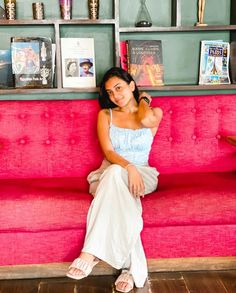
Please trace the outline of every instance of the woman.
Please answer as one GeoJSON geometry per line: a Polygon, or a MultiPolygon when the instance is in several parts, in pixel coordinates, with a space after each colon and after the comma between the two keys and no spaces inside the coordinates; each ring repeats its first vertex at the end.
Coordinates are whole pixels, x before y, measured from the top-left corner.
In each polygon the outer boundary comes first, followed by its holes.
{"type": "Polygon", "coordinates": [[[162,117],[162,109],[149,107],[152,98],[144,93],[140,95],[137,87],[131,75],[121,68],[114,67],[107,71],[102,80],[99,101],[101,109],[98,115],[97,130],[100,143],[105,158],[100,168],[89,174],[90,192],[94,195],[94,199],[90,207],[87,220],[87,231],[84,246],[80,255],[70,266],[67,276],[76,279],[81,279],[87,276],[101,259],[117,269],[122,269],[121,274],[115,282],[116,290],[122,292],[128,292],[133,289],[134,284],[138,287],[143,287],[147,277],[147,264],[140,236],[143,225],[142,214],[142,208],[140,198],[156,189],[158,173],[156,169],[148,165],[148,158],[152,143],[162,117]]]}

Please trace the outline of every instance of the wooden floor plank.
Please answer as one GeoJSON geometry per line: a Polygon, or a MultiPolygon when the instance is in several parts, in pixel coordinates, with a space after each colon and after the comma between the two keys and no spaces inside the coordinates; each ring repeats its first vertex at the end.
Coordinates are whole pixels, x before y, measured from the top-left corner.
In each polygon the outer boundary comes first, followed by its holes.
{"type": "Polygon", "coordinates": [[[165,293],[174,293],[172,292],[179,293],[188,293],[183,277],[180,273],[154,273],[149,275],[149,281],[150,293],[154,293],[158,292],[165,293]]]}
{"type": "Polygon", "coordinates": [[[40,284],[40,289],[38,293],[73,293],[81,293],[79,292],[88,293],[111,293],[113,290],[113,284],[115,280],[115,277],[111,276],[107,276],[103,277],[99,276],[91,276],[78,281],[67,278],[53,279],[43,280],[40,284]]]}
{"type": "Polygon", "coordinates": [[[207,272],[209,273],[203,272],[183,272],[182,274],[189,292],[198,293],[228,293],[223,284],[219,276],[216,272],[207,272]]]}
{"type": "Polygon", "coordinates": [[[235,293],[236,291],[236,271],[222,271],[216,273],[218,274],[218,275],[223,284],[227,291],[227,293],[235,293]]]}
{"type": "Polygon", "coordinates": [[[38,293],[38,280],[34,280],[30,279],[32,280],[6,280],[0,281],[0,293],[38,293]]]}
{"type": "MultiPolygon", "coordinates": [[[[149,273],[149,276],[144,288],[134,288],[130,293],[236,293],[236,270],[224,271],[203,271],[195,272],[197,271],[187,272],[163,272],[149,273]]],[[[0,280],[0,293],[115,293],[116,291],[114,285],[117,275],[101,275],[99,276],[90,276],[78,281],[66,277],[60,278],[54,278],[6,280],[0,280]]]]}

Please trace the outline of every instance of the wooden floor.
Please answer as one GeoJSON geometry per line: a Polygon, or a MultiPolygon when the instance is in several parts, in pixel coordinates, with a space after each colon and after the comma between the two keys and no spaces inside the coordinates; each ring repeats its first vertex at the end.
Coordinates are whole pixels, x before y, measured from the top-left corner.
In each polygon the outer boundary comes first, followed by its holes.
{"type": "MultiPolygon", "coordinates": [[[[134,293],[236,293],[236,270],[231,270],[227,271],[212,271],[184,272],[150,273],[148,280],[144,288],[131,290],[134,293]]],[[[0,293],[79,293],[105,293],[116,292],[113,285],[116,278],[115,276],[110,275],[108,276],[92,276],[79,281],[75,281],[68,278],[29,279],[27,280],[0,280],[0,293]]]]}

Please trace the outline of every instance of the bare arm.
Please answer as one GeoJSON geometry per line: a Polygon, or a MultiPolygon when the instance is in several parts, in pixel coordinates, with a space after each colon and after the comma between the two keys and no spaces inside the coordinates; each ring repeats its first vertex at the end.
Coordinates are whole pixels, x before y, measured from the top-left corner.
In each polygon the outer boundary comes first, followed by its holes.
{"type": "Polygon", "coordinates": [[[144,96],[148,98],[151,104],[151,96],[146,93],[142,93],[140,96],[139,108],[138,109],[138,116],[141,123],[143,127],[150,128],[154,128],[155,132],[156,132],[162,119],[163,114],[162,110],[158,107],[151,108],[147,102],[143,99],[140,99],[144,96]]]}

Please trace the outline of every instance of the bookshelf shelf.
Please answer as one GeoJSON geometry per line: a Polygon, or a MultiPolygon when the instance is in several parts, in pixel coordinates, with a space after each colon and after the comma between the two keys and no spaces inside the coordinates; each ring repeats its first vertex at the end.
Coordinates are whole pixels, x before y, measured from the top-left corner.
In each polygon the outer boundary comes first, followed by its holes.
{"type": "Polygon", "coordinates": [[[236,25],[211,25],[203,27],[191,26],[180,26],[160,27],[152,27],[146,28],[126,27],[121,27],[119,30],[120,33],[134,33],[143,32],[147,33],[160,32],[190,32],[218,31],[227,31],[236,30],[236,25]]]}
{"type": "MultiPolygon", "coordinates": [[[[230,3],[230,11],[226,12],[228,20],[215,24],[215,19],[212,26],[210,21],[207,26],[194,26],[194,18],[191,25],[185,24],[186,12],[183,8],[183,4],[181,0],[171,0],[171,21],[167,24],[158,26],[158,21],[154,21],[152,27],[145,28],[131,26],[135,21],[136,12],[127,10],[125,6],[125,0],[104,0],[103,8],[106,12],[98,20],[91,20],[83,15],[76,14],[71,20],[66,20],[58,19],[59,15],[57,11],[53,12],[48,19],[40,20],[36,20],[30,19],[31,15],[24,14],[16,20],[6,20],[0,19],[1,39],[5,32],[7,37],[11,32],[15,33],[14,26],[20,31],[27,31],[29,28],[36,33],[40,34],[48,30],[56,44],[56,70],[55,87],[48,89],[0,89],[0,99],[17,99],[17,95],[25,95],[27,99],[41,99],[40,94],[52,95],[52,99],[61,98],[65,94],[78,94],[78,98],[84,93],[90,93],[94,95],[98,93],[99,88],[62,88],[60,37],[73,37],[77,30],[82,36],[86,36],[87,31],[98,40],[95,48],[97,61],[96,68],[97,77],[96,81],[98,86],[102,75],[109,66],[120,66],[120,40],[145,38],[147,39],[163,39],[164,49],[163,54],[168,64],[164,66],[164,73],[167,72],[167,79],[164,86],[140,88],[142,90],[151,91],[156,91],[160,94],[170,92],[178,92],[182,91],[187,93],[193,91],[201,92],[206,91],[212,92],[217,91],[226,91],[236,90],[236,84],[222,85],[209,85],[205,86],[197,84],[197,71],[200,56],[198,52],[201,38],[208,37],[212,37],[221,38],[225,36],[231,41],[236,41],[236,1],[232,0],[226,0],[226,3],[230,3]],[[179,54],[184,48],[185,43],[190,46],[190,52],[187,58],[187,66],[180,63],[181,56],[169,61],[172,48],[179,54]],[[101,44],[106,35],[109,29],[109,35],[106,40],[107,43],[105,51],[101,44]],[[133,17],[129,22],[125,23],[122,19],[124,14],[126,18],[133,17]],[[195,59],[191,59],[191,49],[195,55],[195,59]],[[178,68],[186,71],[186,80],[184,74],[178,68]],[[189,77],[194,70],[196,76],[189,77]],[[181,81],[177,78],[182,74],[183,77],[181,81]]],[[[156,9],[162,0],[150,1],[151,11],[156,9]]],[[[135,0],[130,4],[133,8],[135,4],[139,5],[139,0],[135,0]]],[[[45,5],[50,5],[50,0],[45,0],[45,5]]],[[[183,64],[187,56],[183,55],[183,64]]],[[[222,8],[225,4],[216,0],[220,3],[222,8]]],[[[190,6],[194,4],[186,4],[190,6]]]]}

